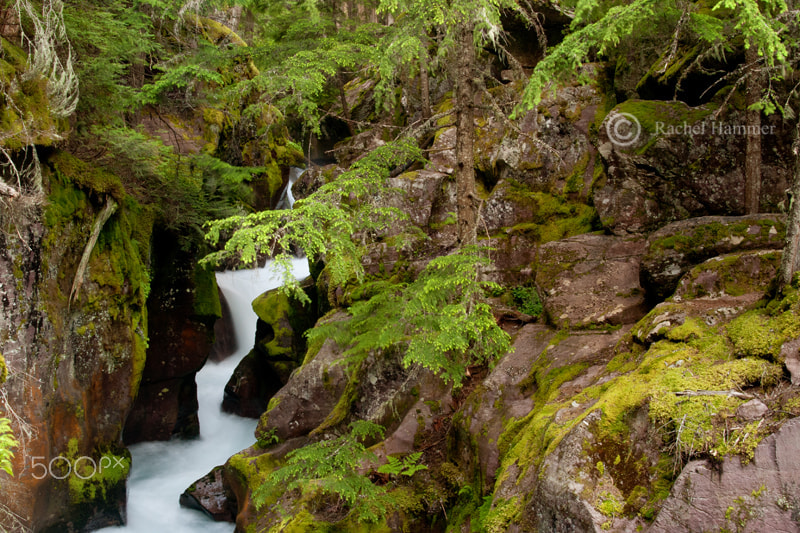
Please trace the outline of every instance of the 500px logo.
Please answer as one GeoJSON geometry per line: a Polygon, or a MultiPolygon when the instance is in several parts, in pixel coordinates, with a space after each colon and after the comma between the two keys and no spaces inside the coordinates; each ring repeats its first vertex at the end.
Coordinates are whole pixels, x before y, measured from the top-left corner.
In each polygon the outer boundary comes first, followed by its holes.
{"type": "Polygon", "coordinates": [[[73,472],[79,479],[90,479],[96,475],[101,474],[107,469],[119,469],[126,472],[128,467],[127,458],[110,455],[103,455],[98,462],[93,457],[82,456],[72,460],[63,456],[54,457],[47,463],[45,456],[31,456],[31,472],[34,479],[41,480],[48,476],[57,479],[65,479],[73,472]]]}

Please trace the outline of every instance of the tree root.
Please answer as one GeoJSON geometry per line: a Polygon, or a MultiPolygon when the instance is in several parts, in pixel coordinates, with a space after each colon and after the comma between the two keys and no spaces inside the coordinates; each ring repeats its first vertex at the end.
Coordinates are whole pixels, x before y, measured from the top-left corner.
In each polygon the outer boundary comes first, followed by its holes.
{"type": "Polygon", "coordinates": [[[69,306],[79,292],[81,288],[86,269],[92,252],[95,246],[104,225],[117,209],[118,205],[116,201],[109,195],[106,200],[106,205],[96,219],[93,230],[85,248],[73,282],[69,297],[69,306]]]}

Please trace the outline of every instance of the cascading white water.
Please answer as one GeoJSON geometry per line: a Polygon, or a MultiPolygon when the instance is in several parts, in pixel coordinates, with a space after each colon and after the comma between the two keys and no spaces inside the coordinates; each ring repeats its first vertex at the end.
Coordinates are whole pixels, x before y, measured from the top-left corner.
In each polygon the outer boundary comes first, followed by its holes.
{"type": "MultiPolygon", "coordinates": [[[[262,293],[280,285],[280,276],[272,272],[268,261],[265,267],[258,269],[217,273],[217,282],[230,307],[237,343],[236,353],[220,363],[208,362],[196,376],[198,392],[200,428],[201,435],[199,439],[188,441],[148,442],[130,446],[132,466],[128,483],[127,526],[107,528],[101,531],[124,531],[128,533],[231,533],[235,527],[229,523],[212,521],[199,511],[180,508],[178,501],[183,491],[195,481],[206,474],[215,466],[223,464],[230,456],[255,443],[254,431],[258,421],[224,413],[221,409],[224,387],[238,363],[253,347],[257,318],[251,307],[252,300],[262,293]]],[[[293,260],[293,274],[300,280],[309,275],[308,264],[305,257],[293,260]]]]}
{"type": "Polygon", "coordinates": [[[292,192],[292,187],[305,170],[297,167],[291,167],[289,172],[288,183],[276,205],[276,209],[291,209],[295,201],[292,192]]]}

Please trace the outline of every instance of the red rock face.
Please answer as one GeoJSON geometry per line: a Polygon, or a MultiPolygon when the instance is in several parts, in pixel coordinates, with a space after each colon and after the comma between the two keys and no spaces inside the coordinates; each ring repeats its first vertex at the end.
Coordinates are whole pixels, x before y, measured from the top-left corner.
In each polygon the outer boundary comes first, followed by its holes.
{"type": "Polygon", "coordinates": [[[87,238],[100,207],[86,193],[68,185],[50,183],[57,194],[71,198],[71,204],[53,198],[55,211],[30,210],[27,214],[4,211],[0,216],[4,225],[12,222],[21,230],[17,236],[0,236],[0,283],[2,287],[2,307],[0,314],[0,347],[9,367],[9,380],[3,385],[0,412],[12,420],[12,427],[20,443],[15,455],[13,479],[2,473],[0,526],[10,531],[77,531],[122,523],[124,514],[126,470],[112,476],[83,470],[84,481],[75,475],[73,467],[77,460],[87,468],[91,460],[99,463],[104,455],[126,461],[126,452],[121,446],[120,433],[138,386],[147,331],[142,287],[138,275],[144,268],[142,255],[130,247],[132,222],[130,213],[122,208],[106,223],[85,272],[83,287],[70,304],[68,297],[87,238]]]}
{"type": "Polygon", "coordinates": [[[704,461],[693,461],[686,465],[671,491],[671,495],[649,531],[656,533],[669,532],[709,531],[727,529],[732,525],[740,531],[754,532],[761,531],[797,531],[798,526],[796,513],[797,487],[793,483],[800,475],[800,419],[796,418],[787,422],[781,430],[763,440],[756,449],[753,461],[745,465],[737,458],[726,458],[719,467],[713,469],[704,461]]]}
{"type": "Polygon", "coordinates": [[[199,435],[195,374],[205,364],[212,345],[212,325],[216,317],[197,315],[195,308],[195,286],[192,265],[196,262],[195,253],[181,251],[176,236],[168,232],[158,232],[154,238],[153,278],[148,305],[149,328],[150,335],[147,356],[138,396],[125,426],[124,440],[127,445],[143,441],[168,440],[174,436],[192,438],[199,435]]]}

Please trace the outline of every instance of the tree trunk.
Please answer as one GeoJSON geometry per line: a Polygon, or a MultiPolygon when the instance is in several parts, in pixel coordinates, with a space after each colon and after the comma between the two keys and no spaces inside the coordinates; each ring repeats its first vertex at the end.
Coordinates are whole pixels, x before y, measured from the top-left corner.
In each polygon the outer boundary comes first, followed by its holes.
{"type": "Polygon", "coordinates": [[[420,94],[422,110],[422,118],[426,120],[431,117],[430,96],[429,81],[428,68],[427,51],[426,51],[420,55],[419,65],[420,71],[420,94]]]}
{"type": "Polygon", "coordinates": [[[345,86],[347,82],[344,74],[340,72],[337,76],[337,80],[339,88],[340,101],[343,111],[343,117],[346,122],[349,132],[351,136],[355,135],[355,129],[346,96],[345,86]]]}
{"type": "Polygon", "coordinates": [[[762,90],[761,75],[758,71],[757,65],[758,57],[758,51],[756,46],[752,44],[745,52],[745,58],[749,71],[746,86],[746,103],[748,107],[747,116],[747,139],[745,169],[745,214],[752,214],[760,212],[761,166],[762,157],[761,150],[761,111],[749,110],[750,106],[759,102],[762,90]]]}
{"type": "Polygon", "coordinates": [[[788,213],[786,243],[784,248],[778,277],[779,289],[782,290],[786,286],[790,284],[794,273],[800,271],[800,122],[797,127],[793,149],[795,160],[795,168],[791,202],[788,213]]]}
{"type": "Polygon", "coordinates": [[[475,90],[472,69],[475,62],[475,50],[472,37],[472,30],[466,23],[458,29],[458,46],[455,63],[456,73],[455,79],[456,87],[456,125],[457,129],[456,142],[456,166],[458,225],[458,241],[461,246],[475,243],[478,212],[478,206],[475,183],[474,154],[473,148],[474,136],[474,106],[475,90]]]}

